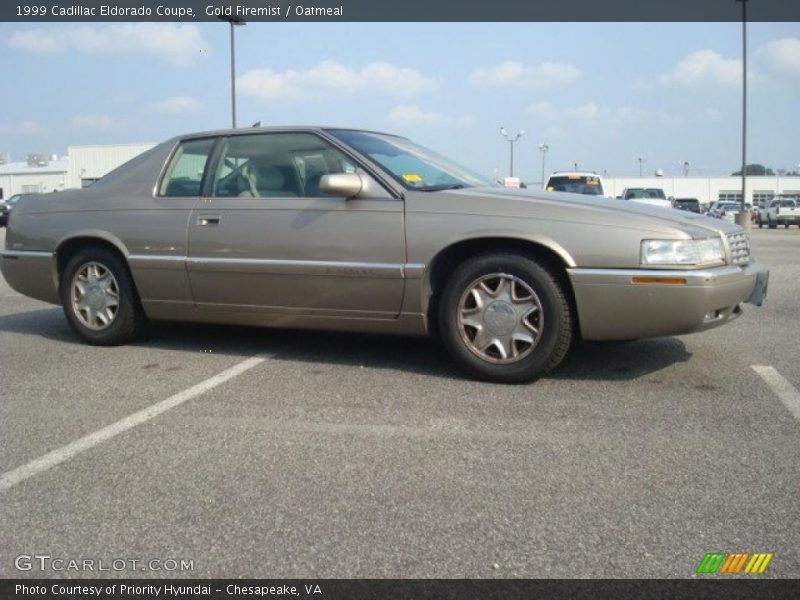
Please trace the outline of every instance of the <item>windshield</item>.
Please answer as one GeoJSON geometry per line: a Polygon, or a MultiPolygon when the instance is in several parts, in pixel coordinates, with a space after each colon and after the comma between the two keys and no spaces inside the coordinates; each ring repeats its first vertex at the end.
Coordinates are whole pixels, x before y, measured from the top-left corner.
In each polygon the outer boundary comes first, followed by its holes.
{"type": "Polygon", "coordinates": [[[564,175],[560,176],[551,176],[548,181],[546,187],[546,191],[555,191],[602,196],[604,192],[601,185],[599,177],[594,176],[574,175],[564,175]]]}
{"type": "Polygon", "coordinates": [[[736,210],[740,209],[740,204],[736,203],[721,203],[718,205],[718,209],[727,210],[736,210]]]}
{"type": "Polygon", "coordinates": [[[432,191],[468,187],[494,185],[489,180],[480,176],[442,156],[407,139],[390,135],[348,130],[331,130],[331,134],[363,155],[367,156],[390,174],[393,178],[407,189],[423,191],[432,191]]]}
{"type": "Polygon", "coordinates": [[[624,199],[667,199],[662,189],[658,188],[634,188],[626,191],[624,199]]]}

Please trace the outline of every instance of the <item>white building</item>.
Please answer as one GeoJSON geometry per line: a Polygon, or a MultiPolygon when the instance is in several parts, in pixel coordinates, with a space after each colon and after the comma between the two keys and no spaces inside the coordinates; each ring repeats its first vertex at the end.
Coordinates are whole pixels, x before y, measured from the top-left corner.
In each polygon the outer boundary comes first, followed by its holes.
{"type": "Polygon", "coordinates": [[[17,193],[34,193],[60,191],[66,188],[67,159],[48,157],[33,158],[24,162],[6,162],[0,165],[0,199],[6,199],[17,193]]]}
{"type": "Polygon", "coordinates": [[[15,194],[22,193],[46,193],[68,189],[85,187],[120,165],[152,147],[155,144],[122,144],[118,145],[69,146],[67,157],[40,155],[30,155],[25,162],[5,162],[0,165],[0,199],[6,199],[15,194]]]}
{"type": "MultiPolygon", "coordinates": [[[[640,187],[662,188],[668,197],[681,198],[697,198],[702,204],[723,200],[741,201],[741,176],[713,177],[679,176],[652,176],[648,177],[602,177],[606,195],[617,198],[626,187],[640,187]]],[[[800,176],[747,176],[745,201],[753,203],[768,199],[778,193],[800,196],[800,176]]]]}
{"type": "Polygon", "coordinates": [[[104,175],[132,158],[153,147],[155,144],[119,144],[110,145],[72,146],[68,148],[68,161],[69,165],[66,178],[66,188],[72,188],[86,187],[104,175]]]}

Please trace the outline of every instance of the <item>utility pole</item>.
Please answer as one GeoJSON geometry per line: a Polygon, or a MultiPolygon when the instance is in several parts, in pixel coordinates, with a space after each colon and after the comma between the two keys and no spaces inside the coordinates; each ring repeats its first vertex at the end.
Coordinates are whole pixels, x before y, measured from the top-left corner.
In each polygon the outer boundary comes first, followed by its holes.
{"type": "Polygon", "coordinates": [[[510,136],[504,126],[499,129],[502,136],[509,142],[510,146],[510,177],[513,177],[514,155],[514,144],[525,134],[525,130],[521,130],[514,136],[510,136]]]}
{"type": "Polygon", "coordinates": [[[538,147],[542,154],[541,180],[542,186],[544,186],[545,182],[545,164],[546,154],[549,149],[549,145],[542,141],[538,146],[538,147]]]}
{"type": "Polygon", "coordinates": [[[246,24],[246,21],[239,17],[232,15],[223,15],[218,17],[220,20],[228,22],[230,26],[230,67],[231,89],[231,104],[232,128],[236,129],[236,103],[235,80],[235,37],[234,30],[235,26],[242,26],[246,24]]]}
{"type": "Polygon", "coordinates": [[[735,0],[742,3],[742,162],[741,175],[742,181],[741,185],[742,189],[742,193],[740,211],[736,216],[736,223],[744,227],[746,231],[751,230],[751,222],[748,214],[745,210],[746,192],[746,152],[747,108],[747,43],[746,12],[747,0],[735,0]]]}

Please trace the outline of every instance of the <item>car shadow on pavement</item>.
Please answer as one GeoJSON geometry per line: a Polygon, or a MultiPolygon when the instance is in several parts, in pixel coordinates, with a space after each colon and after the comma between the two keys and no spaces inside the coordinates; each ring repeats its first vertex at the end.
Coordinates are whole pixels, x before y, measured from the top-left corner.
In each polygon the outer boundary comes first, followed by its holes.
{"type": "Polygon", "coordinates": [[[590,342],[578,341],[574,343],[567,357],[560,367],[548,377],[554,379],[618,381],[631,380],[689,360],[693,354],[688,351],[682,339],[674,337],[661,337],[625,342],[590,342]]]}
{"type": "MultiPolygon", "coordinates": [[[[357,333],[346,333],[169,322],[149,323],[143,337],[133,343],[135,347],[246,357],[261,353],[273,354],[273,360],[299,361],[401,371],[436,377],[463,379],[467,378],[457,369],[440,342],[430,338],[357,333]]],[[[692,356],[680,338],[665,337],[623,343],[575,342],[565,361],[547,379],[617,381],[632,380],[688,360],[692,356]]],[[[84,346],[68,325],[61,309],[50,308],[0,316],[0,331],[40,336],[53,341],[84,346]]]]}

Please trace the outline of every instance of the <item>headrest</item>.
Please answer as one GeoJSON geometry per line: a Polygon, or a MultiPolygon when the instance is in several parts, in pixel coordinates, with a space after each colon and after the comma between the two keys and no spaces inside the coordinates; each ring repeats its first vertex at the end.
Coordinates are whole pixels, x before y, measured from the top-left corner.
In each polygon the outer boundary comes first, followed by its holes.
{"type": "Polygon", "coordinates": [[[283,173],[276,167],[269,165],[262,165],[251,163],[250,168],[258,189],[267,190],[277,190],[282,189],[285,179],[283,173]]]}

